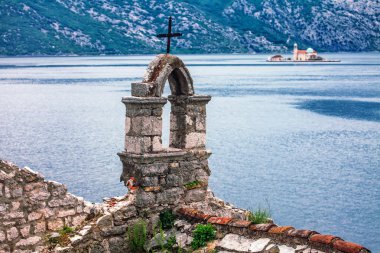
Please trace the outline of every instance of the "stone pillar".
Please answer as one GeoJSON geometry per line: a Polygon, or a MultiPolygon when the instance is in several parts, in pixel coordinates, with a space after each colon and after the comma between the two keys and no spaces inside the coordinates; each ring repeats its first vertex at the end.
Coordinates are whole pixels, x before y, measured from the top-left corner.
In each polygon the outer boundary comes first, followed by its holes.
{"type": "Polygon", "coordinates": [[[162,142],[161,138],[162,132],[162,116],[163,106],[167,103],[167,99],[162,97],[124,97],[122,100],[126,107],[125,132],[125,150],[127,153],[140,154],[162,151],[162,142]]]}
{"type": "Polygon", "coordinates": [[[174,96],[172,95],[167,98],[171,103],[170,126],[170,142],[169,146],[172,148],[187,149],[204,149],[206,142],[206,105],[211,99],[211,97],[206,95],[180,96],[174,96]]]}

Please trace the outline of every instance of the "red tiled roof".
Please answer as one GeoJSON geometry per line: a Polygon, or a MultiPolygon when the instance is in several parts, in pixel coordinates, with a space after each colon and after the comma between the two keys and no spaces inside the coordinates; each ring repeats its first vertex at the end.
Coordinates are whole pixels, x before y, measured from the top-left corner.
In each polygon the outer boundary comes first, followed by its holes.
{"type": "Polygon", "coordinates": [[[294,229],[294,227],[288,226],[281,226],[277,227],[272,227],[269,231],[269,233],[276,234],[282,234],[292,229],[294,229]]]}
{"type": "Polygon", "coordinates": [[[289,230],[287,233],[289,236],[303,238],[309,238],[310,235],[315,234],[319,234],[315,231],[309,230],[305,230],[291,229],[293,230],[289,230]]]}
{"type": "Polygon", "coordinates": [[[332,235],[316,234],[317,235],[313,235],[310,237],[310,241],[313,242],[325,244],[330,244],[335,240],[340,239],[339,237],[332,235]]]}
{"type": "Polygon", "coordinates": [[[223,225],[227,225],[232,219],[233,218],[225,217],[212,217],[206,222],[213,224],[223,225]]]}
{"type": "Polygon", "coordinates": [[[341,240],[338,240],[333,243],[334,250],[335,249],[341,251],[345,253],[358,253],[362,251],[363,250],[367,250],[368,252],[368,249],[367,249],[362,246],[361,245],[350,242],[345,241],[341,240]]]}
{"type": "Polygon", "coordinates": [[[253,231],[255,231],[268,232],[272,227],[276,227],[278,226],[272,223],[265,223],[263,224],[255,224],[251,225],[249,229],[253,231]]]}
{"type": "Polygon", "coordinates": [[[177,213],[191,220],[198,219],[212,224],[223,225],[229,227],[249,228],[248,232],[261,233],[266,236],[277,238],[281,233],[281,236],[288,236],[288,238],[300,238],[308,240],[312,245],[317,244],[325,245],[334,250],[344,253],[370,253],[370,251],[361,245],[350,242],[347,242],[336,236],[320,234],[318,232],[310,230],[298,230],[290,226],[278,226],[272,223],[258,224],[253,224],[249,221],[233,219],[229,217],[221,217],[213,216],[191,208],[180,208],[177,213]]]}

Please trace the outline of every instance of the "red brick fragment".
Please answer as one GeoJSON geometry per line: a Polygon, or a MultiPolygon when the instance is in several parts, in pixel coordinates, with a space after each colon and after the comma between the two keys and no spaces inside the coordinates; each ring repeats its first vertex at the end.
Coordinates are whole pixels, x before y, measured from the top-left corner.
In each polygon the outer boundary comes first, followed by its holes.
{"type": "Polygon", "coordinates": [[[294,229],[294,227],[288,226],[281,226],[277,227],[272,227],[269,231],[269,233],[276,234],[282,234],[292,229],[294,229]]]}
{"type": "Polygon", "coordinates": [[[252,223],[250,221],[242,220],[234,220],[228,225],[230,226],[242,228],[246,228],[250,226],[252,223]]]}
{"type": "Polygon", "coordinates": [[[212,217],[208,219],[208,223],[222,225],[227,225],[232,219],[233,218],[225,217],[212,217]]]}
{"type": "Polygon", "coordinates": [[[206,221],[212,216],[210,215],[204,214],[203,212],[197,211],[192,213],[191,214],[191,215],[193,218],[201,220],[206,221]]]}
{"type": "Polygon", "coordinates": [[[278,226],[272,223],[264,223],[262,224],[254,224],[249,227],[249,229],[253,231],[268,232],[270,228],[276,227],[278,226]]]}
{"type": "Polygon", "coordinates": [[[341,240],[336,240],[333,244],[334,249],[338,250],[345,253],[358,253],[363,250],[369,251],[366,248],[358,244],[341,240]]]}
{"type": "Polygon", "coordinates": [[[309,240],[311,242],[321,243],[324,244],[330,244],[335,240],[340,238],[333,235],[316,234],[314,235],[312,235],[309,240]]]}
{"type": "Polygon", "coordinates": [[[194,209],[186,208],[182,208],[178,209],[177,213],[178,211],[178,213],[183,215],[186,216],[190,213],[192,213],[190,212],[194,209]]]}
{"type": "Polygon", "coordinates": [[[309,230],[303,230],[294,229],[290,230],[286,233],[290,236],[300,238],[308,238],[310,235],[315,234],[319,234],[315,231],[309,230]]]}

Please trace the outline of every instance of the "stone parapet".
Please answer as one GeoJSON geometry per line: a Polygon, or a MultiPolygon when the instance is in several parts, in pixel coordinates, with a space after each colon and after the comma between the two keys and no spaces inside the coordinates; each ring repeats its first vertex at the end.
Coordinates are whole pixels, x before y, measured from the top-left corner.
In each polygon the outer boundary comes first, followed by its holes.
{"type": "Polygon", "coordinates": [[[80,226],[85,219],[95,214],[96,206],[67,192],[67,188],[62,184],[52,181],[46,181],[41,174],[37,173],[26,167],[21,169],[11,163],[0,160],[0,252],[28,252],[39,251],[44,248],[46,233],[59,230],[65,226],[76,227],[80,226]]]}

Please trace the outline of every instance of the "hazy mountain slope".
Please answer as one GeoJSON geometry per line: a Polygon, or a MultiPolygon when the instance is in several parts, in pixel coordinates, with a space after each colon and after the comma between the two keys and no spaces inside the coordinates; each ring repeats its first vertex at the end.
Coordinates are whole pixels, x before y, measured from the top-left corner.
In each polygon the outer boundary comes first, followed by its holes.
{"type": "Polygon", "coordinates": [[[173,30],[182,32],[185,36],[173,40],[173,52],[214,53],[279,51],[288,51],[296,41],[303,47],[310,46],[320,50],[333,51],[359,51],[380,50],[380,5],[378,0],[353,0],[349,1],[337,0],[229,0],[225,1],[209,0],[178,0],[174,1],[154,0],[125,1],[117,0],[54,0],[50,1],[34,0],[8,0],[0,2],[0,55],[77,54],[136,54],[161,52],[165,49],[164,41],[158,39],[153,35],[166,31],[167,16],[171,15],[175,18],[173,30]]]}

